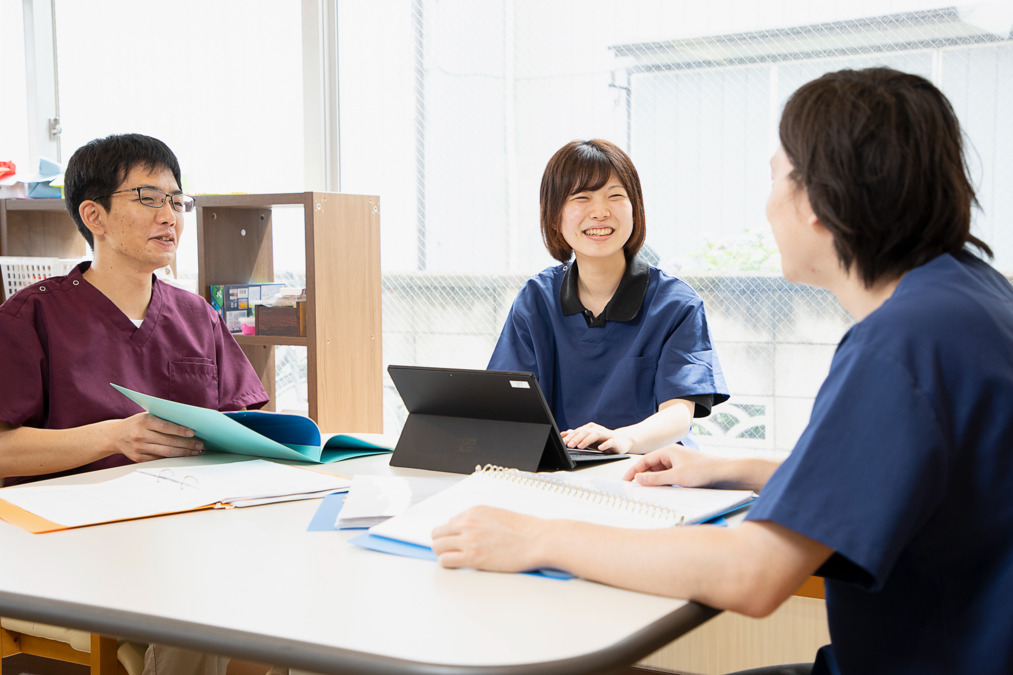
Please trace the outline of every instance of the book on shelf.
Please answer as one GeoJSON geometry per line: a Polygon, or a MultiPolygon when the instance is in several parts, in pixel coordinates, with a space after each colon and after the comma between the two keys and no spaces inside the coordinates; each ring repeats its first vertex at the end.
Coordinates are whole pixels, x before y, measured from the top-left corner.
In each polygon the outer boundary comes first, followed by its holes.
{"type": "Polygon", "coordinates": [[[192,429],[208,450],[273,459],[280,459],[320,463],[328,463],[368,455],[392,452],[393,448],[380,434],[355,434],[349,433],[323,434],[313,419],[300,415],[259,411],[222,412],[212,409],[180,403],[145,394],[112,384],[114,388],[152,415],[192,429]]]}
{"type": "Polygon", "coordinates": [[[537,473],[486,465],[462,480],[369,529],[369,535],[431,548],[431,530],[472,506],[487,505],[549,519],[569,519],[625,528],[661,528],[703,523],[745,507],[757,497],[752,491],[657,486],[647,487],[632,482],[563,472],[537,473]]]}
{"type": "Polygon", "coordinates": [[[317,497],[347,490],[351,480],[303,467],[256,459],[210,463],[211,456],[181,464],[176,460],[161,460],[139,464],[130,472],[111,479],[86,483],[39,483],[0,489],[0,518],[31,532],[40,533],[132,519],[211,508],[239,507],[317,497]]]}

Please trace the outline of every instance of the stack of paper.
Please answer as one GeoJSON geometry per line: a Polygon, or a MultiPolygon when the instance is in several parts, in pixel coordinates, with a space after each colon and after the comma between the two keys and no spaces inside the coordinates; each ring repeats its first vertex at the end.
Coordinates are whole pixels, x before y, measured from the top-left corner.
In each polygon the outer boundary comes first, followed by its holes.
{"type": "Polygon", "coordinates": [[[329,493],[347,490],[350,484],[348,479],[303,468],[258,459],[213,465],[201,464],[166,468],[143,464],[128,474],[103,482],[71,485],[51,484],[0,489],[0,518],[33,532],[44,532],[218,506],[243,506],[316,497],[329,493]]]}

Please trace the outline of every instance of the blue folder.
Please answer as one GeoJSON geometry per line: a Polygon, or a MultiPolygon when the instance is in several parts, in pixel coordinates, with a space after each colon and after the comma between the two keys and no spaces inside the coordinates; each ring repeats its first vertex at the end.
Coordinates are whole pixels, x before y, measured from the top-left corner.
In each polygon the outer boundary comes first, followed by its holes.
{"type": "MultiPolygon", "coordinates": [[[[431,548],[381,537],[364,532],[349,540],[349,542],[361,548],[374,551],[436,562],[437,558],[431,548]]],[[[308,527],[308,531],[333,531],[337,529],[335,522],[345,501],[346,493],[330,495],[324,498],[314,515],[308,527]]],[[[574,578],[572,574],[557,570],[545,569],[529,572],[537,575],[560,579],[574,578]]]]}

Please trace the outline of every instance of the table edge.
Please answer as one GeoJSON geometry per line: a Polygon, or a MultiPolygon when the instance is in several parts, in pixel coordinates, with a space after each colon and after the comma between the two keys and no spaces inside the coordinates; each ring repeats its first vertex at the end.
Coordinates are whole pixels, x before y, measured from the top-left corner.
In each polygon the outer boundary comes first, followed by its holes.
{"type": "Polygon", "coordinates": [[[143,642],[157,642],[276,665],[304,669],[319,673],[346,673],[356,675],[380,675],[395,671],[420,675],[469,675],[523,672],[529,675],[568,675],[574,672],[594,673],[611,671],[634,663],[717,615],[721,611],[693,602],[689,602],[609,647],[576,657],[551,661],[492,666],[488,665],[443,664],[414,661],[265,635],[83,604],[0,591],[0,616],[40,622],[143,642]]]}

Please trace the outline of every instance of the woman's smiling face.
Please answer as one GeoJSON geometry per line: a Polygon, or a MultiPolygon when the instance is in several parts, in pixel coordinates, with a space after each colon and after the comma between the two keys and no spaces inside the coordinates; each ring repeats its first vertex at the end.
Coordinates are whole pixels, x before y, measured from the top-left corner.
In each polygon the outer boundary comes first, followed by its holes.
{"type": "Polygon", "coordinates": [[[625,188],[614,172],[605,185],[596,190],[584,190],[570,195],[565,202],[560,219],[559,230],[565,240],[574,251],[579,263],[580,258],[606,258],[616,255],[624,256],[623,249],[633,231],[633,207],[625,188]]]}

